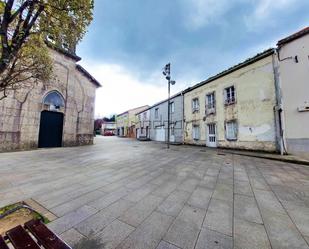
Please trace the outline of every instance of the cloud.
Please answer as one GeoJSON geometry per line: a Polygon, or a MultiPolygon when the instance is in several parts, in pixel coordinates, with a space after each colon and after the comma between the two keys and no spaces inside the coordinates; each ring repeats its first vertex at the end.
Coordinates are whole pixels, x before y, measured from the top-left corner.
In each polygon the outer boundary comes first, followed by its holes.
{"type": "Polygon", "coordinates": [[[304,4],[304,1],[300,0],[275,0],[277,1],[269,0],[253,0],[253,5],[254,7],[252,13],[247,14],[244,18],[245,23],[247,27],[250,31],[256,30],[260,30],[266,27],[272,27],[276,26],[276,21],[279,19],[278,16],[283,16],[283,14],[290,13],[304,4]]]}
{"type": "MultiPolygon", "coordinates": [[[[120,65],[116,64],[104,64],[96,62],[84,61],[81,64],[104,86],[97,90],[96,99],[96,117],[108,116],[108,115],[120,113],[132,108],[145,105],[151,105],[164,99],[167,98],[167,87],[166,82],[162,76],[153,74],[143,81],[142,81],[135,75],[120,65]]],[[[172,87],[172,93],[182,90],[180,85],[172,87]]]]}
{"type": "MultiPolygon", "coordinates": [[[[197,29],[201,28],[211,23],[217,22],[223,19],[220,18],[229,10],[236,1],[227,0],[183,0],[183,3],[186,8],[187,13],[188,11],[187,18],[187,22],[186,26],[190,28],[197,29]]],[[[238,1],[240,0],[235,0],[238,1]]]]}

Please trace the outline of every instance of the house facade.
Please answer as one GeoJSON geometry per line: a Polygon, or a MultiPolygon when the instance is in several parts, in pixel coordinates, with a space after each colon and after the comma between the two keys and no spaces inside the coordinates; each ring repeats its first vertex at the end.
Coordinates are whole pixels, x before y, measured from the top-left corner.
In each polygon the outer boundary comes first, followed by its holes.
{"type": "Polygon", "coordinates": [[[136,114],[136,118],[137,122],[136,127],[136,135],[137,139],[142,140],[149,140],[150,138],[151,121],[150,120],[150,110],[149,108],[145,110],[136,114]]]}
{"type": "Polygon", "coordinates": [[[149,108],[148,104],[144,106],[139,107],[132,109],[131,109],[123,113],[116,116],[116,123],[117,131],[117,135],[121,137],[125,137],[136,138],[136,127],[138,123],[138,121],[136,115],[138,113],[144,110],[149,108]]]}
{"type": "Polygon", "coordinates": [[[274,106],[276,106],[276,100],[273,63],[276,50],[270,49],[246,61],[200,83],[186,90],[184,94],[184,139],[185,143],[190,144],[205,145],[209,147],[219,147],[243,149],[269,151],[276,151],[278,146],[277,141],[276,116],[274,112],[274,106]]]}
{"type": "Polygon", "coordinates": [[[120,114],[116,116],[116,132],[117,136],[122,137],[127,137],[128,133],[129,121],[129,115],[128,111],[125,112],[120,114]]]}
{"type": "MultiPolygon", "coordinates": [[[[158,103],[154,105],[150,109],[150,117],[151,123],[150,135],[150,139],[156,141],[164,142],[168,141],[168,131],[167,133],[168,125],[168,99],[158,103]]],[[[183,91],[171,97],[170,102],[170,142],[175,143],[183,143],[183,115],[184,111],[183,98],[183,91]]]]}
{"type": "Polygon", "coordinates": [[[279,89],[278,94],[280,98],[280,107],[283,139],[283,148],[285,152],[302,156],[309,160],[309,76],[309,27],[308,27],[288,37],[283,39],[278,42],[277,56],[278,62],[278,73],[279,89]]]}
{"type": "Polygon", "coordinates": [[[54,63],[53,76],[51,80],[47,82],[40,82],[34,85],[30,88],[26,88],[13,91],[9,93],[8,97],[0,101],[0,151],[20,150],[38,148],[84,145],[93,144],[94,107],[96,90],[100,85],[88,72],[77,63],[81,58],[64,50],[58,49],[50,49],[50,53],[54,63]]]}

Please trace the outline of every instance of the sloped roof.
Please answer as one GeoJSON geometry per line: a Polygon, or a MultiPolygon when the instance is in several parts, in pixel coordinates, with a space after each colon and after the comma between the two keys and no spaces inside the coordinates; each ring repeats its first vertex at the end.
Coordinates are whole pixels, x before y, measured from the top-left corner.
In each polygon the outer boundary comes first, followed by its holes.
{"type": "MultiPolygon", "coordinates": [[[[156,103],[148,108],[149,109],[151,109],[163,103],[168,101],[168,98],[165,99],[161,101],[156,103]]],[[[171,101],[175,98],[179,96],[184,93],[184,91],[180,91],[182,92],[179,92],[171,96],[170,99],[171,101]]]]}
{"type": "Polygon", "coordinates": [[[145,111],[145,109],[146,111],[149,106],[147,105],[143,105],[145,106],[142,106],[130,109],[122,113],[117,115],[117,116],[121,116],[130,112],[131,111],[135,111],[133,110],[139,109],[144,107],[146,108],[142,111],[141,112],[145,111]]]}
{"type": "Polygon", "coordinates": [[[74,52],[64,49],[51,43],[52,42],[45,41],[45,44],[50,48],[70,58],[76,61],[77,62],[81,60],[81,57],[77,56],[74,52]]]}
{"type": "Polygon", "coordinates": [[[305,28],[285,38],[278,41],[277,45],[280,46],[281,46],[292,41],[297,39],[305,35],[309,34],[309,27],[305,27],[305,28]]]}
{"type": "Polygon", "coordinates": [[[81,66],[82,65],[77,64],[76,67],[77,70],[79,71],[94,84],[98,87],[102,87],[102,86],[88,71],[81,66]]]}
{"type": "Polygon", "coordinates": [[[184,93],[189,92],[199,87],[209,83],[213,81],[229,74],[242,68],[254,63],[255,62],[267,57],[271,55],[275,52],[275,49],[271,48],[271,49],[266,50],[263,52],[258,54],[253,57],[249,58],[246,60],[226,70],[222,71],[222,72],[203,81],[191,87],[190,87],[183,91],[184,93]]]}

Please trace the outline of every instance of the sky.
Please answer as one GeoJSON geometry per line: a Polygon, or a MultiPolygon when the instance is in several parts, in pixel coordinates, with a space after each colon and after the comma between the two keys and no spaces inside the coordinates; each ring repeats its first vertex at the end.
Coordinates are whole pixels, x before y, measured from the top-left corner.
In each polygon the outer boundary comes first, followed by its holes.
{"type": "Polygon", "coordinates": [[[171,90],[172,94],[198,83],[256,54],[276,45],[277,41],[309,25],[309,0],[95,0],[94,19],[87,32],[82,42],[78,45],[77,54],[83,58],[80,64],[84,67],[102,84],[102,88],[97,90],[96,101],[96,117],[110,116],[143,105],[151,105],[167,98],[167,82],[162,74],[162,69],[166,63],[171,63],[171,74],[176,83],[171,90]]]}

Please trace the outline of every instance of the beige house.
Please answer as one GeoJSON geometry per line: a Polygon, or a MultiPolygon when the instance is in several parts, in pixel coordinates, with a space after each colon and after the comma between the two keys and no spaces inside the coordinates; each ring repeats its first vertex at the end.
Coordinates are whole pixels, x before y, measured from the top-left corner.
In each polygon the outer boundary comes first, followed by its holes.
{"type": "Polygon", "coordinates": [[[279,113],[281,113],[281,117],[283,140],[283,148],[285,152],[303,156],[309,159],[309,27],[308,27],[278,42],[277,56],[278,60],[278,82],[279,88],[278,92],[280,104],[279,113]]]}
{"type": "Polygon", "coordinates": [[[116,117],[116,132],[117,136],[124,137],[126,137],[128,135],[129,119],[129,114],[127,110],[126,112],[119,114],[116,117]]]}
{"type": "Polygon", "coordinates": [[[184,143],[191,144],[205,145],[209,147],[220,147],[255,150],[270,151],[275,151],[278,149],[276,136],[276,122],[274,108],[276,104],[275,84],[273,66],[273,61],[275,57],[275,49],[270,49],[252,58],[198,84],[185,90],[184,99],[184,143]]]}
{"type": "Polygon", "coordinates": [[[136,118],[136,114],[145,110],[149,108],[148,104],[144,106],[138,107],[127,111],[116,116],[117,135],[123,137],[127,137],[136,138],[136,131],[138,123],[139,121],[137,116],[136,118]]]}
{"type": "Polygon", "coordinates": [[[152,127],[151,127],[152,125],[150,119],[150,106],[149,108],[140,112],[136,114],[136,118],[137,122],[136,127],[136,138],[140,140],[150,140],[150,131],[152,127]]]}
{"type": "Polygon", "coordinates": [[[93,140],[94,108],[96,90],[100,85],[88,72],[76,63],[81,59],[77,56],[62,49],[53,50],[49,49],[54,62],[54,77],[48,82],[41,82],[31,88],[18,90],[10,93],[8,97],[0,101],[0,151],[4,151],[26,149],[41,147],[53,147],[83,145],[92,144],[93,140]]]}

